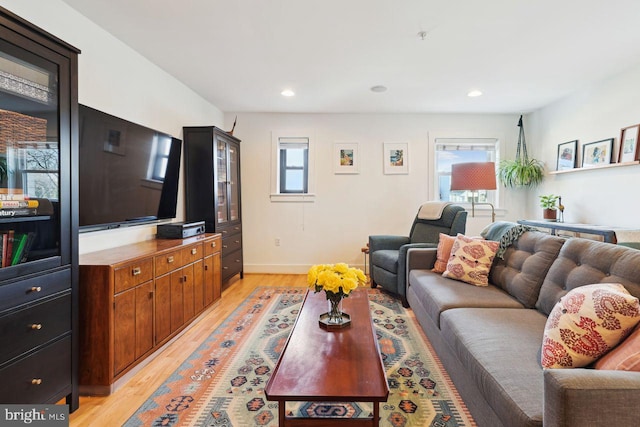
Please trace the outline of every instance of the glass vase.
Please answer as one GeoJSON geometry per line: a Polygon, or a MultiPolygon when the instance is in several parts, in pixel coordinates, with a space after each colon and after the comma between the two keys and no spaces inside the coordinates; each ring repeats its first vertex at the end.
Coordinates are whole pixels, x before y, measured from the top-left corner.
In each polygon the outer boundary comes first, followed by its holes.
{"type": "Polygon", "coordinates": [[[344,323],[343,312],[343,307],[342,300],[344,299],[338,296],[336,297],[328,298],[327,301],[328,304],[327,321],[328,324],[338,325],[344,323]]]}

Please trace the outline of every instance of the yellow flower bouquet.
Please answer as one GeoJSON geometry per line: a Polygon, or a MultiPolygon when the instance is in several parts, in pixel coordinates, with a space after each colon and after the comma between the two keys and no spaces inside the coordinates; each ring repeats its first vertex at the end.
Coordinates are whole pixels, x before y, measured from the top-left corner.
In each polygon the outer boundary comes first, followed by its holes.
{"type": "Polygon", "coordinates": [[[328,300],[336,298],[341,299],[348,296],[357,287],[366,283],[366,277],[361,269],[350,267],[345,263],[338,263],[336,264],[322,264],[312,266],[308,272],[307,280],[309,287],[316,292],[325,291],[328,300]]]}

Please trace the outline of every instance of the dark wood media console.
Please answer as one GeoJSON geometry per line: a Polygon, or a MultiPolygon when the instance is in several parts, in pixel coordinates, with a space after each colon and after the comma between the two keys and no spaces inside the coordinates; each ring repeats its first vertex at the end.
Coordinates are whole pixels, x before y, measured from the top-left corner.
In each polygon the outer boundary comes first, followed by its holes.
{"type": "Polygon", "coordinates": [[[111,394],[117,381],[192,323],[204,310],[221,298],[221,234],[206,234],[185,239],[157,239],[80,255],[80,394],[104,395],[111,394]]]}

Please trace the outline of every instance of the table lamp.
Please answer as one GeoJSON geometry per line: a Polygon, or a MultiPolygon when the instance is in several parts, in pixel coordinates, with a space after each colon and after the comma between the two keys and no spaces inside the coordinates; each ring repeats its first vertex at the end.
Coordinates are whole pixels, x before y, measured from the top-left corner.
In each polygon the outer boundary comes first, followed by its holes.
{"type": "Polygon", "coordinates": [[[494,206],[490,203],[479,203],[475,202],[476,190],[496,190],[496,175],[494,162],[472,162],[468,163],[460,163],[452,165],[451,174],[451,191],[462,190],[472,191],[472,217],[475,217],[475,205],[487,205],[491,206],[492,214],[492,222],[495,222],[495,211],[494,206]]]}

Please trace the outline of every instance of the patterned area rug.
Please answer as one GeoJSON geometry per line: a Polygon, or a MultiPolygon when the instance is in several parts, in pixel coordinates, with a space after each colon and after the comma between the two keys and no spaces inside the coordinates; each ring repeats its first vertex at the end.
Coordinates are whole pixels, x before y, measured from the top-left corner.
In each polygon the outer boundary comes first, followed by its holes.
{"type": "MultiPolygon", "coordinates": [[[[143,426],[230,426],[278,426],[278,403],[266,400],[264,388],[294,323],[306,291],[304,288],[264,288],[255,290],[150,397],[126,423],[126,427],[143,426]]],[[[415,319],[412,312],[403,308],[399,301],[378,290],[368,289],[371,311],[387,376],[390,392],[388,401],[380,406],[381,426],[475,426],[474,422],[415,319]]],[[[321,403],[315,402],[287,406],[286,411],[294,416],[346,418],[371,416],[372,405],[354,402],[338,403],[321,403]]]]}

